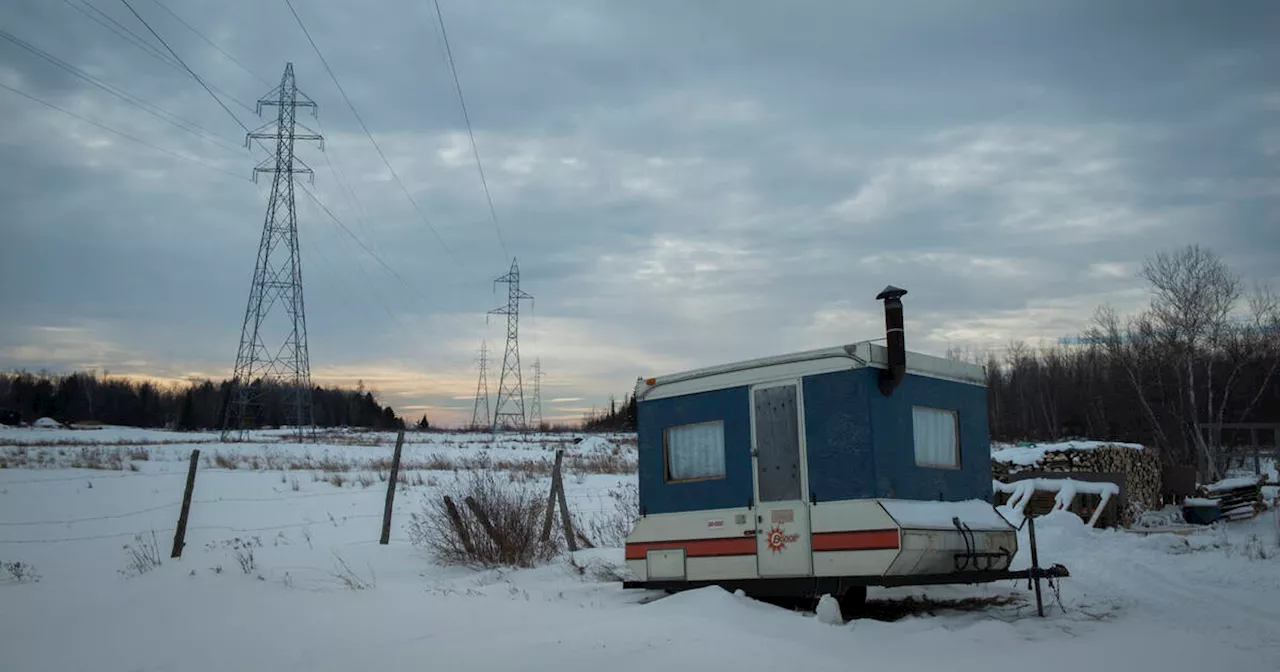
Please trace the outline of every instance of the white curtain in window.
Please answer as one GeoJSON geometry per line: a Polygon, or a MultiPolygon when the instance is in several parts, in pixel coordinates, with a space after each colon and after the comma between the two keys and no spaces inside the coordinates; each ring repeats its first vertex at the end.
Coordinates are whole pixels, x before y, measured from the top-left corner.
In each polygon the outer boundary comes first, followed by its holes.
{"type": "Polygon", "coordinates": [[[668,468],[670,480],[682,480],[723,477],[725,473],[724,435],[722,422],[715,422],[671,427],[666,430],[668,468]]]}
{"type": "Polygon", "coordinates": [[[957,430],[957,416],[955,411],[936,409],[924,407],[913,407],[914,448],[916,464],[922,466],[959,467],[959,456],[957,430]]]}

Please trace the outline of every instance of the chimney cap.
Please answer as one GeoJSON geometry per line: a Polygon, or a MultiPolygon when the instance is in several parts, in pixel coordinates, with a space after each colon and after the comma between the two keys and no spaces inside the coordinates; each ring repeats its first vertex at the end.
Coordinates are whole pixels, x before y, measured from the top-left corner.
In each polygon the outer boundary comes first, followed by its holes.
{"type": "Polygon", "coordinates": [[[897,299],[908,293],[907,290],[896,287],[892,285],[888,285],[876,296],[876,300],[886,300],[897,299]]]}

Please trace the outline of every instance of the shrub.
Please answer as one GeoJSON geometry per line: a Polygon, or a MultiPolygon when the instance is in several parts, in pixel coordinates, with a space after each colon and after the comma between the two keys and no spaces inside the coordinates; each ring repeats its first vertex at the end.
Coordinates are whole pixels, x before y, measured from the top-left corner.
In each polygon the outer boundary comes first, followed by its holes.
{"type": "Polygon", "coordinates": [[[631,533],[639,516],[639,504],[638,485],[629,483],[608,491],[608,496],[611,507],[599,515],[592,517],[588,524],[589,535],[599,547],[619,548],[623,547],[627,536],[631,533]]]}
{"type": "Polygon", "coordinates": [[[19,561],[6,561],[0,563],[0,577],[7,581],[19,583],[31,583],[38,582],[41,578],[37,570],[30,563],[26,563],[19,561]]]}
{"type": "Polygon", "coordinates": [[[566,465],[568,471],[580,474],[629,474],[636,473],[637,469],[636,461],[615,451],[614,453],[592,453],[581,455],[567,456],[566,465]]]}
{"type": "Polygon", "coordinates": [[[430,551],[440,563],[480,567],[510,566],[529,567],[552,558],[558,553],[559,544],[554,534],[546,544],[540,540],[547,500],[546,493],[529,483],[504,484],[489,471],[474,471],[451,485],[423,498],[422,512],[412,514],[408,529],[411,542],[430,551]],[[454,503],[461,525],[461,531],[453,522],[445,500],[447,496],[454,503]],[[493,534],[488,532],[477,516],[477,512],[489,521],[493,534]],[[466,503],[469,497],[475,504],[475,511],[466,503]]]}
{"type": "Polygon", "coordinates": [[[256,561],[254,555],[254,548],[261,547],[261,540],[257,536],[247,540],[236,538],[228,542],[224,542],[231,550],[234,557],[238,565],[244,574],[252,574],[256,569],[256,561]]]}
{"type": "Polygon", "coordinates": [[[161,556],[155,531],[148,533],[135,534],[133,543],[123,545],[129,560],[125,570],[121,570],[121,574],[127,576],[137,576],[159,567],[161,563],[161,556]]]}
{"type": "Polygon", "coordinates": [[[122,454],[113,450],[107,450],[97,447],[82,447],[72,459],[69,466],[73,468],[104,470],[123,470],[125,466],[122,454]]]}
{"type": "Polygon", "coordinates": [[[1246,541],[1244,551],[1247,558],[1253,561],[1269,560],[1278,553],[1267,548],[1261,539],[1257,534],[1254,534],[1246,541]]]}
{"type": "Polygon", "coordinates": [[[334,571],[331,575],[348,588],[352,590],[362,590],[376,587],[376,576],[373,572],[372,567],[368,567],[369,571],[369,578],[364,578],[350,568],[348,564],[341,556],[334,552],[334,571]]]}

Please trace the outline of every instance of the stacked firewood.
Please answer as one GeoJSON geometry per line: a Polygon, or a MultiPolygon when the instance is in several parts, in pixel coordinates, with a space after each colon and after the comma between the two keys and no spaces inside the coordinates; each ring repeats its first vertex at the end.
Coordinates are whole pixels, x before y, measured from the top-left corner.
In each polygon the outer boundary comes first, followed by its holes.
{"type": "Polygon", "coordinates": [[[1228,519],[1240,519],[1253,517],[1263,509],[1261,491],[1262,477],[1243,477],[1226,480],[1200,488],[1201,496],[1217,501],[1222,517],[1228,519]]]}
{"type": "Polygon", "coordinates": [[[992,466],[993,478],[1005,483],[1012,474],[1024,471],[1060,473],[1111,473],[1122,474],[1124,478],[1124,491],[1128,506],[1118,512],[1122,524],[1130,524],[1142,511],[1160,507],[1161,473],[1159,457],[1151,450],[1109,445],[1086,450],[1074,449],[1047,452],[1037,464],[1025,466],[993,461],[992,466]]]}

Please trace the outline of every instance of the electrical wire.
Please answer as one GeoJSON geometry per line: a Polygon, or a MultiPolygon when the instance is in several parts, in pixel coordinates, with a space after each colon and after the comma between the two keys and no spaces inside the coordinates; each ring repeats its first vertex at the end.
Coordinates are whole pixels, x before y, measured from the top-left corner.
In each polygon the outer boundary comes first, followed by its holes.
{"type": "MultiPolygon", "coordinates": [[[[85,0],[80,0],[82,4],[88,7],[125,31],[116,28],[96,16],[87,12],[81,7],[71,3],[70,0],[63,0],[64,3],[112,32],[126,41],[167,66],[179,72],[186,74],[182,66],[175,62],[156,47],[138,36],[120,23],[85,0]]],[[[214,87],[218,92],[227,97],[246,109],[252,111],[246,104],[220,89],[214,87]]]]}
{"type": "Polygon", "coordinates": [[[293,6],[291,0],[283,0],[287,6],[318,56],[323,66],[337,87],[344,100],[364,132],[399,186],[421,219],[455,263],[461,265],[461,262],[422,210],[407,188],[358,112],[316,43],[293,6]]]}
{"type": "Polygon", "coordinates": [[[145,51],[149,55],[170,67],[178,68],[180,67],[156,47],[138,36],[113,18],[85,0],[81,0],[77,3],[70,0],[62,0],[64,4],[107,29],[123,39],[145,51]],[[95,13],[90,13],[90,9],[95,13]]]}
{"type": "Polygon", "coordinates": [[[272,83],[249,68],[206,36],[166,5],[160,0],[152,0],[152,2],[162,9],[233,63],[249,74],[268,86],[272,86],[272,83]]]}
{"type": "Polygon", "coordinates": [[[28,93],[0,82],[0,87],[10,91],[30,100],[111,133],[165,154],[184,160],[238,179],[248,180],[247,177],[217,167],[199,160],[159,146],[80,115],[28,93]]]}
{"type": "Polygon", "coordinates": [[[191,69],[185,62],[134,8],[127,0],[120,0],[130,11],[148,30],[186,71],[190,74],[248,134],[249,130],[213,91],[208,84],[191,69]]]}
{"type": "Polygon", "coordinates": [[[449,66],[451,71],[455,89],[472,148],[473,154],[496,234],[502,250],[504,260],[510,256],[505,243],[485,174],[483,168],[467,106],[464,97],[441,10],[439,0],[433,0],[439,24],[449,66]]]}
{"type": "Polygon", "coordinates": [[[175,114],[163,109],[98,78],[30,43],[0,28],[0,39],[4,39],[82,80],[159,119],[201,139],[234,152],[239,152],[240,148],[234,143],[225,139],[193,122],[183,119],[175,114]]]}
{"type": "MultiPolygon", "coordinates": [[[[354,190],[350,185],[350,181],[340,163],[330,159],[330,152],[337,158],[337,148],[330,142],[329,151],[324,153],[326,162],[334,176],[335,181],[337,182],[350,211],[355,218],[361,233],[368,236],[365,226],[365,222],[368,218],[366,213],[354,190]]],[[[322,136],[326,134],[317,116],[316,123],[317,129],[322,136]]]]}
{"type": "MultiPolygon", "coordinates": [[[[300,183],[295,184],[306,194],[345,232],[350,236],[368,253],[404,285],[419,296],[426,299],[415,289],[397,272],[361,240],[353,234],[347,226],[326,206],[320,200],[315,194],[304,185],[300,183]]],[[[136,12],[128,0],[121,0],[121,1],[148,30],[155,36],[174,58],[178,60],[186,71],[201,84],[204,89],[215,99],[223,110],[235,120],[238,125],[248,133],[249,129],[221,100],[214,92],[173,50],[168,44],[146,21],[141,15],[136,12]]],[[[362,120],[360,122],[365,129],[366,133],[372,141],[372,137],[362,120]]],[[[271,152],[260,141],[258,144],[263,147],[264,151],[271,152]]],[[[348,104],[355,113],[355,108],[351,104],[349,99],[347,99],[348,104]]],[[[301,20],[294,11],[295,18],[297,18],[301,27],[301,20]]],[[[319,52],[313,41],[312,46],[319,52]]],[[[343,92],[344,100],[346,97],[345,90],[343,92]]],[[[331,78],[334,74],[329,70],[331,78]]],[[[328,66],[326,61],[325,66],[328,71],[328,66]]],[[[387,158],[383,155],[384,163],[387,158]]],[[[338,80],[334,77],[335,84],[338,80]]],[[[380,155],[382,150],[378,148],[380,155]]],[[[407,189],[405,189],[406,195],[408,195],[407,189]]],[[[443,239],[439,240],[443,245],[443,239]]],[[[449,250],[451,257],[453,252],[449,250]]],[[[291,4],[289,9],[293,10],[291,4]]],[[[377,149],[376,140],[374,144],[377,149]]],[[[438,239],[440,235],[436,232],[438,239]]],[[[390,169],[389,161],[387,164],[390,169]]],[[[305,25],[303,28],[305,33],[305,25]]],[[[401,182],[402,189],[404,188],[401,182]]],[[[457,261],[456,257],[453,258],[457,261]]],[[[411,195],[410,199],[412,203],[411,195]]],[[[416,202],[414,204],[416,208],[416,202]]]]}
{"type": "Polygon", "coordinates": [[[314,193],[302,184],[296,184],[315,204],[349,236],[393,276],[412,291],[417,292],[400,274],[371,249],[344,224],[314,193]]]}

